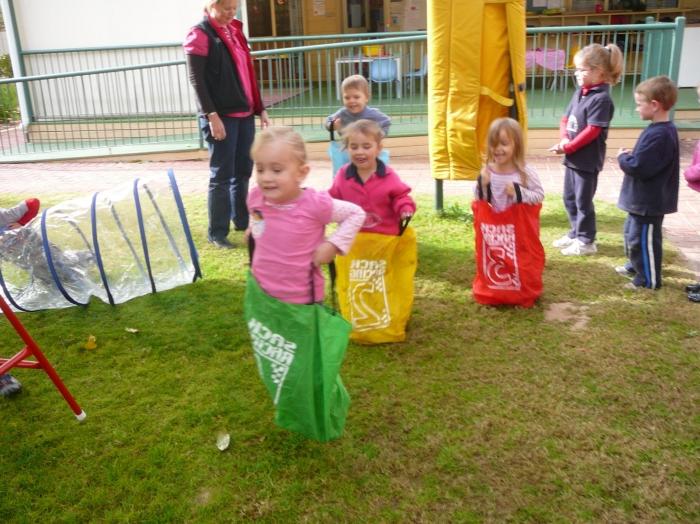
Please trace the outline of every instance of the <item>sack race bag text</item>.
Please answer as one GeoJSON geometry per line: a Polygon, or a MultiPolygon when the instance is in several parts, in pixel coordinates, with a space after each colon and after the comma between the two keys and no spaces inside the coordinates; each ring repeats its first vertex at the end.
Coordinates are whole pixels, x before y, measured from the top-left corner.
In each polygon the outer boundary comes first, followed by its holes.
{"type": "Polygon", "coordinates": [[[275,406],[275,421],[278,426],[320,441],[326,441],[340,437],[344,429],[350,398],[338,374],[346,351],[351,325],[336,312],[321,304],[302,305],[282,302],[266,294],[259,286],[253,276],[249,273],[245,297],[244,312],[250,335],[253,352],[260,376],[275,406]]]}
{"type": "Polygon", "coordinates": [[[403,341],[406,336],[406,325],[410,317],[414,295],[414,278],[417,265],[416,231],[409,227],[399,236],[360,232],[347,256],[336,257],[337,279],[336,285],[341,314],[351,322],[353,328],[349,339],[360,343],[369,344],[403,341]]]}
{"type": "Polygon", "coordinates": [[[474,299],[481,304],[492,305],[517,305],[530,308],[542,293],[542,276],[545,260],[544,250],[539,238],[539,216],[542,204],[534,205],[518,203],[501,212],[495,213],[489,204],[481,199],[472,202],[476,248],[476,274],[472,288],[474,299]]]}

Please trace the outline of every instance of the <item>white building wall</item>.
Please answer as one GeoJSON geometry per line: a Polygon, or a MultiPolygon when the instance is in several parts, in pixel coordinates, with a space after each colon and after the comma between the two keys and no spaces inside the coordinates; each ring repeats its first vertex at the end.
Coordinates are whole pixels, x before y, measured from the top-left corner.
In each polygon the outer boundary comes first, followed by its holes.
{"type": "Polygon", "coordinates": [[[121,45],[147,44],[182,41],[188,29],[200,20],[205,0],[14,0],[14,8],[23,50],[95,47],[121,45]]]}
{"type": "MultiPolygon", "coordinates": [[[[15,18],[21,46],[24,52],[43,50],[76,49],[173,43],[169,47],[24,55],[25,75],[30,76],[146,64],[185,59],[180,45],[190,28],[202,19],[205,0],[14,0],[15,18]]],[[[31,116],[37,120],[63,118],[133,116],[153,114],[185,114],[195,112],[194,96],[188,83],[184,67],[171,67],[30,82],[27,87],[31,102],[31,116]]],[[[29,112],[22,110],[24,122],[29,112]]]]}
{"type": "Polygon", "coordinates": [[[680,62],[679,79],[678,83],[679,87],[694,87],[700,84],[700,63],[698,59],[698,49],[700,49],[700,27],[692,27],[685,27],[684,34],[684,38],[680,62]]]}

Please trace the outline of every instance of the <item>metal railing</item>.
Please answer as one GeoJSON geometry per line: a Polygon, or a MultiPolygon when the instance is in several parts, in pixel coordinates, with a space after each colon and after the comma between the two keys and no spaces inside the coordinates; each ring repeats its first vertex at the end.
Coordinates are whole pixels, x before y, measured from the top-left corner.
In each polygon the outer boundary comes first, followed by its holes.
{"type": "MultiPolygon", "coordinates": [[[[201,147],[195,115],[196,108],[179,43],[153,46],[129,46],[106,48],[24,51],[26,77],[0,80],[0,127],[0,159],[7,161],[151,151],[178,150],[201,147]]],[[[392,136],[427,134],[427,48],[425,32],[399,34],[333,35],[251,39],[258,83],[273,122],[296,127],[308,140],[328,140],[322,124],[326,117],[340,107],[339,84],[345,76],[355,73],[368,77],[372,86],[372,104],[392,117],[392,136]]],[[[620,26],[599,26],[527,28],[527,85],[530,126],[555,127],[575,88],[571,61],[576,50],[592,42],[617,42],[625,55],[625,67],[622,82],[613,89],[617,124],[627,119],[637,122],[631,93],[634,85],[647,76],[664,73],[677,78],[684,18],[672,23],[654,23],[620,26]]]]}
{"type": "Polygon", "coordinates": [[[110,68],[0,80],[0,101],[15,99],[22,112],[22,119],[16,110],[7,116],[5,123],[0,126],[0,158],[6,161],[57,157],[56,153],[94,150],[95,153],[110,154],[113,148],[125,148],[147,144],[154,146],[197,147],[198,140],[193,116],[195,112],[184,60],[154,64],[110,68]]]}
{"type": "Polygon", "coordinates": [[[592,43],[616,43],[620,48],[624,57],[621,80],[611,91],[616,110],[615,125],[640,125],[634,108],[633,97],[634,87],[643,79],[664,73],[677,81],[685,18],[680,17],[671,23],[656,23],[650,16],[645,24],[535,28],[528,28],[526,52],[528,67],[527,85],[529,122],[531,126],[551,126],[560,115],[576,88],[573,59],[578,50],[592,43]],[[559,113],[552,113],[552,107],[559,107],[559,113]]]}
{"type": "MultiPolygon", "coordinates": [[[[182,42],[169,42],[158,44],[128,45],[98,47],[26,50],[21,51],[21,58],[26,76],[35,76],[86,70],[177,61],[183,59],[182,42]]],[[[262,51],[291,46],[302,46],[320,43],[335,43],[384,38],[388,33],[356,33],[309,36],[270,37],[250,38],[249,42],[253,51],[262,51]]],[[[419,32],[411,32],[389,33],[394,37],[425,35],[425,31],[419,32]]]]}

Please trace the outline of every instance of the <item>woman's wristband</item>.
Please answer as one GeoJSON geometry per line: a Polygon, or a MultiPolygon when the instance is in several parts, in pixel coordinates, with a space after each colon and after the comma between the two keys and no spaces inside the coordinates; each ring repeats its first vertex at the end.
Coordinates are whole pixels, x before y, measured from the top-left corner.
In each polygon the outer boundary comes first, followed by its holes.
{"type": "Polygon", "coordinates": [[[209,118],[213,115],[217,115],[218,117],[218,113],[216,112],[211,112],[206,114],[207,118],[209,118]]]}

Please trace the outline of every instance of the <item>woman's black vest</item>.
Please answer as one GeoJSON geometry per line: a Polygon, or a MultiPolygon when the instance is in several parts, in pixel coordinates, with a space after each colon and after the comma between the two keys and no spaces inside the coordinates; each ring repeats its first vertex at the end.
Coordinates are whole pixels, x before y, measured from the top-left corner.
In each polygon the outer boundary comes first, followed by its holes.
{"type": "Polygon", "coordinates": [[[206,18],[197,26],[209,37],[209,48],[205,71],[205,80],[206,86],[218,113],[222,115],[237,112],[250,111],[250,106],[239,77],[234,58],[230,53],[225,43],[219,36],[206,18]]]}

